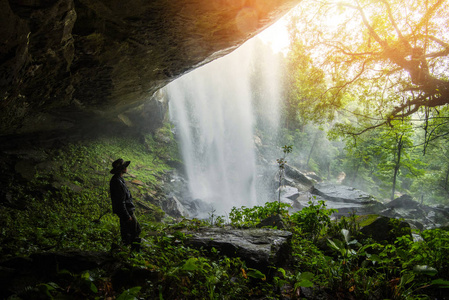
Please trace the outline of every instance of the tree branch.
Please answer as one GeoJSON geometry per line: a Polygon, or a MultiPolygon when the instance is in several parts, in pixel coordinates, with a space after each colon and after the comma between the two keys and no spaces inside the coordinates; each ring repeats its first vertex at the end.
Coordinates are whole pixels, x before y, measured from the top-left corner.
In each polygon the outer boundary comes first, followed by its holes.
{"type": "Polygon", "coordinates": [[[406,39],[405,39],[397,25],[396,22],[393,17],[389,3],[385,0],[380,0],[386,7],[388,17],[398,36],[400,41],[401,41],[408,50],[411,50],[412,48],[406,39]]]}
{"type": "Polygon", "coordinates": [[[444,0],[439,0],[429,9],[426,12],[419,22],[416,26],[414,32],[415,35],[428,21],[435,13],[438,8],[439,7],[446,1],[444,0]]]}

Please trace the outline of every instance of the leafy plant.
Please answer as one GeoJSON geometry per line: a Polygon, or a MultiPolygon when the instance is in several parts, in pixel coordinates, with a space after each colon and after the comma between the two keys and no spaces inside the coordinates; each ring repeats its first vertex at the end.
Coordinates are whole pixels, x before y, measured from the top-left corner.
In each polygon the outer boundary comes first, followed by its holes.
{"type": "Polygon", "coordinates": [[[317,240],[320,234],[324,234],[331,223],[330,215],[338,210],[334,209],[327,209],[326,206],[325,201],[319,200],[316,204],[311,201],[308,202],[308,206],[304,207],[299,211],[293,214],[290,218],[291,225],[293,226],[294,230],[296,230],[305,237],[313,241],[317,240]]]}
{"type": "Polygon", "coordinates": [[[268,202],[261,206],[255,206],[251,208],[248,208],[244,206],[240,208],[233,207],[229,214],[229,218],[232,226],[239,227],[254,227],[258,224],[264,219],[278,214],[284,217],[288,217],[288,210],[291,206],[285,203],[268,202]]]}
{"type": "Polygon", "coordinates": [[[138,296],[141,289],[140,285],[135,287],[131,288],[124,291],[115,299],[120,300],[135,300],[140,299],[136,297],[138,296]]]}

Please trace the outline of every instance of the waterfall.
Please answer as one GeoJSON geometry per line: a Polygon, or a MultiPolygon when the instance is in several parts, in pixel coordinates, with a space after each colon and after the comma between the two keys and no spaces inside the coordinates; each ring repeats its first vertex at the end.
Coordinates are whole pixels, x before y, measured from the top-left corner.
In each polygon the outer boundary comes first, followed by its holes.
{"type": "Polygon", "coordinates": [[[255,61],[255,50],[257,42],[249,41],[232,53],[195,70],[170,83],[165,89],[169,99],[170,119],[175,125],[186,170],[191,197],[210,203],[219,214],[228,213],[233,206],[239,207],[243,206],[251,207],[259,203],[256,188],[257,173],[254,134],[256,124],[264,119],[274,134],[279,120],[277,105],[280,97],[272,93],[279,93],[279,89],[273,88],[275,79],[257,74],[265,88],[256,93],[252,90],[255,72],[265,71],[267,61],[255,61]]]}

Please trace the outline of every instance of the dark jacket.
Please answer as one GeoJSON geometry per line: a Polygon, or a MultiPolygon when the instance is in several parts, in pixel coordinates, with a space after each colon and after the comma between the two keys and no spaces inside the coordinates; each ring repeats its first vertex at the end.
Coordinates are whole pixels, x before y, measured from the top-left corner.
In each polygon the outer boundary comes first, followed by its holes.
{"type": "Polygon", "coordinates": [[[131,194],[128,189],[123,178],[119,174],[115,174],[110,181],[110,193],[112,202],[112,206],[113,212],[121,218],[129,219],[132,213],[134,212],[135,208],[131,194]]]}

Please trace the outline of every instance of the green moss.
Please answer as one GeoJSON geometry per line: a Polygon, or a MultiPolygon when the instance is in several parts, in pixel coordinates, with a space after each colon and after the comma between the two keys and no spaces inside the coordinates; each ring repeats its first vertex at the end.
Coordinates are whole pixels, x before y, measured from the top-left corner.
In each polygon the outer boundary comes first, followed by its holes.
{"type": "Polygon", "coordinates": [[[371,224],[372,223],[379,217],[379,215],[373,214],[371,215],[367,215],[357,216],[355,220],[360,226],[360,227],[364,227],[371,224]]]}
{"type": "Polygon", "coordinates": [[[163,149],[173,146],[167,144],[162,147],[156,142],[149,148],[134,138],[102,138],[96,140],[66,145],[57,149],[41,149],[43,161],[36,163],[34,178],[29,178],[29,181],[14,181],[14,175],[9,183],[7,193],[13,196],[12,203],[23,210],[8,207],[0,211],[2,234],[0,238],[0,253],[4,255],[25,255],[41,249],[58,249],[74,247],[86,250],[108,250],[111,243],[118,240],[118,219],[111,211],[109,187],[111,164],[115,159],[120,158],[131,161],[126,179],[136,201],[140,203],[136,212],[144,224],[159,221],[164,217],[165,212],[145,199],[163,199],[162,180],[170,169],[166,162],[170,158],[163,149]],[[140,182],[137,186],[130,181],[140,182]]]}

